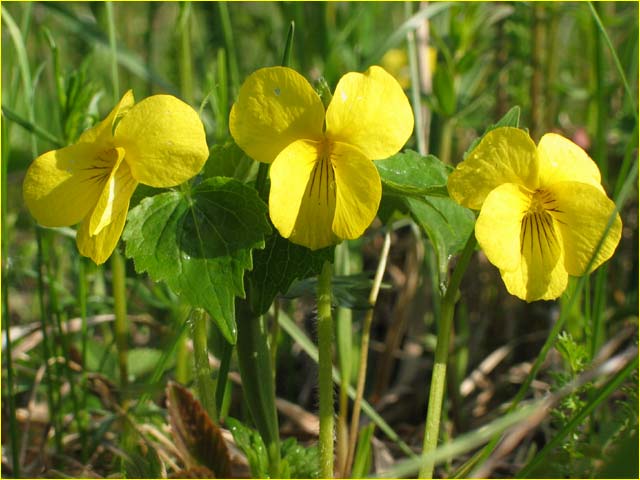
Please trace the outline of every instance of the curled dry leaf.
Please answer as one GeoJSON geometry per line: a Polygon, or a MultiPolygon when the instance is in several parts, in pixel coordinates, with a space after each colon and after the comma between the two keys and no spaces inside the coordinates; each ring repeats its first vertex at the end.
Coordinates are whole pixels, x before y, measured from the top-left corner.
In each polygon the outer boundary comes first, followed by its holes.
{"type": "MultiPolygon", "coordinates": [[[[214,423],[201,405],[186,388],[174,382],[169,382],[167,386],[167,399],[169,418],[174,437],[177,445],[187,463],[188,469],[180,473],[197,472],[203,473],[198,467],[207,467],[216,478],[230,478],[230,459],[229,452],[220,428],[214,423]]],[[[204,477],[182,477],[186,478],[206,478],[204,477]]]]}

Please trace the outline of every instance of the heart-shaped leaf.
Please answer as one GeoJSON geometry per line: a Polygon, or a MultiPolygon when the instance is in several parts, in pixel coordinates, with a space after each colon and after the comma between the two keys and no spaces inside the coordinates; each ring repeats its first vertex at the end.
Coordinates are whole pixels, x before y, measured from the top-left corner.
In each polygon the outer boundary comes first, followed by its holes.
{"type": "Polygon", "coordinates": [[[222,177],[215,177],[206,180],[189,191],[170,191],[144,199],[140,204],[130,211],[123,238],[126,242],[126,254],[134,259],[136,271],[148,273],[153,280],[166,282],[176,293],[184,296],[192,305],[206,309],[230,344],[236,342],[236,332],[234,302],[236,296],[245,297],[243,278],[244,271],[252,268],[251,249],[264,247],[264,237],[271,229],[266,217],[267,207],[254,190],[238,181],[222,177]]]}

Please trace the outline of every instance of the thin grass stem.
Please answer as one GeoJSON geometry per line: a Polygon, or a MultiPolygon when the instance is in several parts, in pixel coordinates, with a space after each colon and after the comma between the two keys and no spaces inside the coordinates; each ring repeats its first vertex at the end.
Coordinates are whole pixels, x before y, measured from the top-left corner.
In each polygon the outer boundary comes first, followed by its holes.
{"type": "Polygon", "coordinates": [[[359,427],[361,404],[364,392],[371,328],[374,310],[389,256],[391,237],[389,231],[386,230],[380,256],[369,297],[369,308],[366,312],[362,328],[359,367],[356,388],[356,394],[354,402],[350,426],[349,447],[346,466],[350,470],[354,457],[355,453],[359,427]]]}

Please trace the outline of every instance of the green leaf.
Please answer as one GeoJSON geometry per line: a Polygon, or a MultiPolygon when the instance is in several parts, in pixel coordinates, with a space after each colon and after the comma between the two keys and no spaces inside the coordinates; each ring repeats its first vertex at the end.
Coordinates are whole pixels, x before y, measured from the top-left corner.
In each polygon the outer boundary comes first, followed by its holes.
{"type": "Polygon", "coordinates": [[[297,442],[295,438],[289,437],[281,445],[282,461],[284,465],[283,470],[287,470],[287,475],[283,475],[283,478],[318,478],[319,474],[319,454],[317,445],[305,448],[297,442]]]}
{"type": "Polygon", "coordinates": [[[380,211],[384,213],[383,220],[390,221],[393,217],[393,212],[398,211],[409,214],[429,238],[437,254],[439,270],[443,275],[447,271],[449,258],[461,250],[474,226],[475,218],[471,211],[459,205],[449,198],[446,185],[451,168],[444,164],[434,155],[423,156],[414,151],[407,151],[376,163],[383,185],[383,200],[380,211]]]}
{"type": "Polygon", "coordinates": [[[234,178],[244,183],[246,183],[254,178],[257,172],[258,167],[258,163],[249,157],[231,140],[223,144],[214,145],[211,150],[209,160],[205,163],[204,172],[204,177],[207,178],[219,176],[234,178]]]}
{"type": "Polygon", "coordinates": [[[234,302],[236,296],[244,297],[243,273],[252,267],[251,249],[264,247],[264,235],[271,231],[266,215],[267,208],[254,190],[233,179],[214,177],[203,182],[188,192],[171,191],[147,198],[129,212],[128,221],[122,238],[126,241],[126,255],[134,259],[137,273],[146,272],[156,281],[163,281],[178,294],[183,295],[193,306],[205,308],[230,344],[236,342],[236,332],[234,302]]]}
{"type": "Polygon", "coordinates": [[[247,275],[248,285],[248,300],[254,314],[261,315],[267,311],[278,293],[286,294],[293,281],[297,279],[304,279],[319,273],[325,260],[332,261],[335,248],[331,247],[315,251],[292,243],[275,232],[267,239],[265,249],[254,252],[254,269],[247,275]]]}
{"type": "Polygon", "coordinates": [[[437,255],[441,279],[446,274],[450,257],[460,251],[474,228],[475,218],[474,214],[468,209],[447,198],[426,197],[422,199],[410,198],[406,200],[412,217],[428,237],[433,245],[437,255]]]}
{"type": "Polygon", "coordinates": [[[385,160],[374,162],[380,174],[385,194],[392,195],[414,196],[419,197],[427,195],[448,197],[447,186],[447,179],[451,168],[447,166],[436,157],[432,155],[422,156],[417,152],[408,150],[402,153],[397,154],[385,160]]]}
{"type": "Polygon", "coordinates": [[[247,458],[251,472],[253,478],[269,478],[268,473],[268,458],[266,448],[262,439],[256,431],[246,426],[240,421],[228,416],[225,422],[229,428],[237,445],[244,453],[247,458]]]}

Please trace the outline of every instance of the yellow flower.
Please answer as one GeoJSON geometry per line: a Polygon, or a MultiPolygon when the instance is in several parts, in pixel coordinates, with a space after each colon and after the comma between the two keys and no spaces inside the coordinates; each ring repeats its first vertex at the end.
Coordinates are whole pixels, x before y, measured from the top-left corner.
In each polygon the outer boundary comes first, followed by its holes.
{"type": "MultiPolygon", "coordinates": [[[[528,302],[541,299],[549,300],[559,297],[567,286],[568,275],[579,276],[589,272],[585,271],[615,207],[604,191],[598,167],[582,149],[562,136],[548,133],[542,137],[537,147],[524,130],[504,127],[489,132],[477,146],[449,177],[448,190],[453,199],[466,207],[480,211],[475,228],[476,238],[490,261],[499,268],[504,282],[509,292],[528,302]]],[[[611,257],[619,241],[622,227],[621,218],[617,215],[590,268],[590,272],[611,257]]]]}
{"type": "Polygon", "coordinates": [[[259,162],[272,163],[270,171],[271,183],[269,206],[271,220],[282,236],[311,249],[317,249],[337,243],[342,239],[358,238],[375,218],[381,197],[381,180],[372,160],[383,159],[397,153],[410,136],[413,128],[413,115],[408,100],[395,79],[380,67],[373,66],[363,74],[351,72],[341,78],[325,114],[321,99],[306,80],[294,70],[284,67],[262,68],[249,76],[242,86],[230,115],[230,131],[237,144],[250,156],[259,162]]]}
{"type": "Polygon", "coordinates": [[[80,254],[92,258],[97,265],[105,262],[113,251],[122,232],[126,218],[130,199],[139,182],[154,187],[168,187],[180,184],[198,173],[208,157],[204,128],[197,114],[191,107],[174,97],[166,95],[155,95],[135,104],[132,92],[128,91],[105,120],[82,134],[77,143],[57,150],[47,152],[36,158],[27,171],[23,186],[24,200],[31,213],[41,225],[52,227],[68,226],[80,223],[76,240],[80,254]]]}

